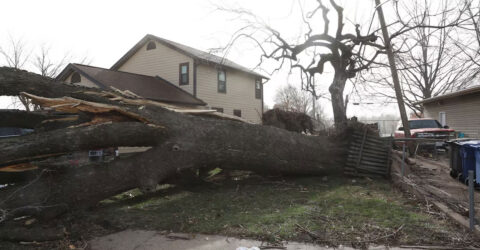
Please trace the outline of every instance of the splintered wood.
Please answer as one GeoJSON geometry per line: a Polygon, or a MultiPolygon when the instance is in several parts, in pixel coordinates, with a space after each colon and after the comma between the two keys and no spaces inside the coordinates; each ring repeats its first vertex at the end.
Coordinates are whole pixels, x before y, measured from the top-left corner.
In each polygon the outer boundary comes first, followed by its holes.
{"type": "Polygon", "coordinates": [[[90,91],[86,91],[85,94],[95,95],[105,97],[112,101],[115,101],[127,104],[136,105],[142,107],[145,105],[151,105],[164,108],[174,112],[194,115],[203,116],[209,116],[214,117],[219,119],[232,120],[253,124],[253,123],[246,120],[240,117],[223,113],[217,111],[212,109],[208,109],[204,107],[198,107],[184,106],[164,103],[164,102],[155,101],[147,99],[136,98],[132,99],[130,95],[125,93],[125,91],[117,91],[114,93],[106,91],[102,91],[101,93],[97,92],[90,91]]]}
{"type": "Polygon", "coordinates": [[[150,123],[147,119],[139,115],[116,106],[100,103],[90,102],[69,97],[55,98],[50,98],[42,97],[24,92],[20,95],[31,99],[33,103],[39,105],[44,108],[61,112],[74,113],[84,112],[94,114],[92,121],[81,125],[90,125],[108,122],[131,121],[139,121],[145,123],[150,123]]]}

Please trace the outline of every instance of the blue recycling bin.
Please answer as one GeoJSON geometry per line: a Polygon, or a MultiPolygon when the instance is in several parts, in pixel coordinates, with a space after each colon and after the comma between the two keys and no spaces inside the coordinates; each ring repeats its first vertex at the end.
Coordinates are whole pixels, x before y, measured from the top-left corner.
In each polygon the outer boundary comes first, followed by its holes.
{"type": "Polygon", "coordinates": [[[476,173],[479,173],[475,175],[476,183],[479,184],[480,184],[480,146],[475,146],[475,165],[476,173]]]}
{"type": "Polygon", "coordinates": [[[461,181],[466,183],[468,176],[468,171],[470,170],[474,171],[474,176],[476,184],[480,184],[480,141],[474,140],[476,141],[468,141],[459,143],[460,145],[460,154],[462,165],[462,173],[460,177],[461,181]]]}

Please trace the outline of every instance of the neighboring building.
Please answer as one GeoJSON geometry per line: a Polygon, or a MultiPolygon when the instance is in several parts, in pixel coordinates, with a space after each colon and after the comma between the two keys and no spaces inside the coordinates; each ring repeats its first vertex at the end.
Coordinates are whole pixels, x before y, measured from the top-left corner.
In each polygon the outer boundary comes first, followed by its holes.
{"type": "Polygon", "coordinates": [[[208,107],[227,114],[240,116],[251,122],[260,123],[263,110],[263,80],[267,78],[253,71],[224,58],[171,41],[151,35],[147,35],[142,39],[111,67],[111,70],[127,72],[152,76],[159,76],[172,83],[205,102],[208,107]]]}
{"type": "Polygon", "coordinates": [[[128,90],[134,94],[144,98],[167,103],[190,106],[204,106],[205,103],[192,95],[171,83],[159,77],[155,77],[144,75],[115,71],[107,69],[84,65],[76,64],[70,64],[57,76],[57,80],[71,83],[76,85],[106,89],[114,89],[123,91],[128,90]]]}
{"type": "Polygon", "coordinates": [[[144,98],[165,102],[196,106],[202,105],[226,114],[238,116],[253,123],[261,123],[261,117],[263,113],[263,82],[266,77],[226,59],[177,43],[151,35],[146,35],[109,69],[95,67],[77,64],[69,64],[59,75],[56,79],[78,85],[108,89],[112,87],[123,91],[128,90],[144,98]]]}
{"type": "Polygon", "coordinates": [[[463,132],[467,137],[480,138],[480,86],[470,88],[447,94],[426,99],[422,101],[418,102],[418,104],[422,104],[424,108],[424,117],[437,119],[443,126],[447,125],[458,132],[463,132]]]}

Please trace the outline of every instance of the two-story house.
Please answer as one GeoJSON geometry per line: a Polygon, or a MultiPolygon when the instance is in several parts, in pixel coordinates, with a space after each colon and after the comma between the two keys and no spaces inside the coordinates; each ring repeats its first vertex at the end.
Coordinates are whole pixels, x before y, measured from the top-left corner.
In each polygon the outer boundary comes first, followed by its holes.
{"type": "MultiPolygon", "coordinates": [[[[148,87],[152,93],[167,88],[159,86],[167,83],[177,87],[176,95],[181,96],[182,100],[188,100],[187,104],[198,105],[202,102],[208,107],[227,114],[235,115],[254,123],[261,123],[261,116],[263,112],[263,84],[266,77],[222,57],[217,56],[171,41],[151,35],[146,35],[109,69],[102,69],[104,74],[110,74],[110,79],[114,78],[123,83],[120,89],[123,90],[127,89],[138,95],[143,95],[134,91],[140,89],[134,85],[143,85],[142,91],[146,88],[145,81],[149,82],[148,87]],[[132,75],[150,77],[137,83],[132,75]],[[121,74],[131,80],[121,80],[121,74]],[[191,94],[191,98],[186,98],[185,93],[191,94]],[[153,89],[156,85],[157,83],[159,89],[153,89]]],[[[68,66],[56,79],[93,87],[102,87],[102,81],[96,77],[94,72],[88,75],[84,73],[86,66],[72,64],[68,66]]],[[[143,97],[162,101],[166,100],[153,97],[143,96],[143,97]]],[[[175,98],[170,98],[170,102],[175,102],[175,98]]]]}

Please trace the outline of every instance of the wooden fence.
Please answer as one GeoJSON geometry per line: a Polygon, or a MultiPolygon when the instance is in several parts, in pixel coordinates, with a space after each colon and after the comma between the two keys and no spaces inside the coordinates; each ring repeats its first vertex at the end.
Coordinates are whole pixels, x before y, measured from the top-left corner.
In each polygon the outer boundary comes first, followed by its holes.
{"type": "Polygon", "coordinates": [[[377,177],[381,176],[386,178],[390,177],[392,138],[390,137],[386,138],[382,138],[377,134],[379,133],[366,128],[362,131],[358,130],[354,132],[352,141],[349,148],[347,163],[344,169],[344,173],[348,175],[356,176],[377,177]]]}

